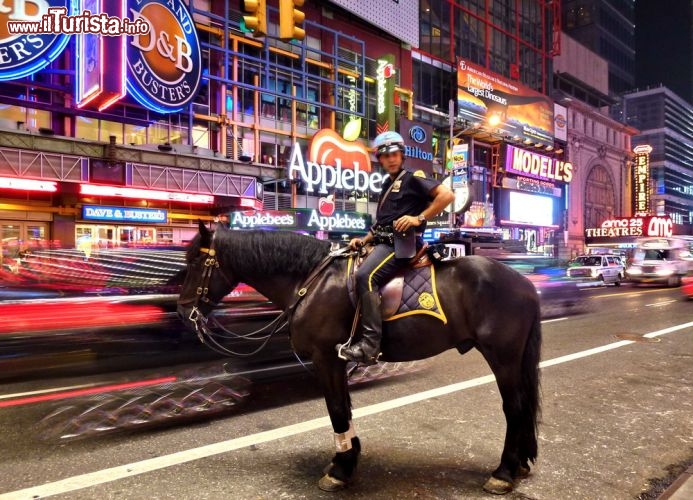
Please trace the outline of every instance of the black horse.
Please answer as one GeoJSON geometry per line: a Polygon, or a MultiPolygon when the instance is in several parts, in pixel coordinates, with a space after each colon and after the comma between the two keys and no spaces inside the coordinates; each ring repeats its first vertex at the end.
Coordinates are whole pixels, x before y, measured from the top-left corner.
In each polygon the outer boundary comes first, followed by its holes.
{"type": "MultiPolygon", "coordinates": [[[[200,230],[187,251],[187,274],[178,303],[178,315],[201,336],[205,332],[207,316],[218,302],[241,282],[252,286],[290,314],[290,341],[296,353],[311,359],[324,396],[334,432],[337,452],[319,482],[321,490],[335,491],[345,487],[354,474],[360,450],[360,442],[353,428],[345,361],[338,358],[334,345],[348,340],[355,314],[346,286],[347,259],[330,258],[330,243],[290,232],[232,231],[220,226],[213,232],[200,223],[200,230]]],[[[439,301],[447,316],[447,324],[429,315],[412,315],[386,323],[382,347],[384,361],[409,361],[430,357],[452,348],[463,354],[475,347],[480,351],[494,373],[502,398],[507,427],[500,464],[485,484],[483,489],[498,494],[511,492],[515,480],[526,476],[537,455],[537,422],[540,406],[538,365],[541,345],[541,328],[538,296],[533,285],[524,277],[506,265],[484,257],[472,256],[435,264],[439,301]]]]}

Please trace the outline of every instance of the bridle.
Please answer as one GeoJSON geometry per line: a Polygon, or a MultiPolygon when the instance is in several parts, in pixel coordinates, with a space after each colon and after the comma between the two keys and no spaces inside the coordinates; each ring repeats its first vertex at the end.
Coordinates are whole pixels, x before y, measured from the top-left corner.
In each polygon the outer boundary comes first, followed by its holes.
{"type": "Polygon", "coordinates": [[[209,297],[209,285],[214,271],[217,270],[232,290],[235,286],[232,282],[220,267],[214,247],[216,232],[212,236],[209,248],[203,247],[199,249],[200,253],[208,255],[203,264],[203,268],[200,285],[196,289],[195,296],[190,298],[178,298],[177,305],[188,305],[192,303],[192,308],[190,313],[188,319],[194,326],[197,335],[201,342],[205,344],[205,336],[211,335],[207,326],[207,317],[200,311],[199,307],[200,303],[206,303],[214,307],[219,304],[211,301],[209,297]]]}
{"type": "MultiPolygon", "coordinates": [[[[220,305],[209,298],[209,284],[215,271],[219,272],[231,289],[236,286],[221,268],[214,247],[216,232],[214,232],[209,248],[201,247],[199,252],[208,256],[204,261],[200,285],[196,288],[194,297],[184,299],[179,297],[177,305],[188,305],[192,303],[192,309],[187,319],[192,323],[199,340],[218,353],[226,356],[247,357],[254,355],[264,348],[274,333],[282,329],[289,323],[294,311],[311,286],[336,256],[345,256],[346,249],[330,253],[308,276],[298,291],[292,302],[279,316],[263,327],[248,334],[238,334],[227,329],[213,317],[208,318],[198,309],[201,303],[210,304],[212,308],[220,305]],[[218,342],[215,337],[260,341],[261,345],[252,352],[244,353],[235,352],[225,347],[218,342]],[[223,335],[212,332],[208,325],[209,318],[215,322],[215,326],[227,334],[223,335]],[[262,336],[257,336],[268,330],[270,332],[262,336]]],[[[299,357],[299,362],[303,363],[299,357]]]]}

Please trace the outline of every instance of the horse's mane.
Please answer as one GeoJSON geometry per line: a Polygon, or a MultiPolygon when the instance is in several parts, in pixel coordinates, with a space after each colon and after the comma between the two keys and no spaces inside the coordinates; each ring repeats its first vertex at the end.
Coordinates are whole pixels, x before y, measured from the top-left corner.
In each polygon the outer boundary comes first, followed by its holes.
{"type": "MultiPolygon", "coordinates": [[[[246,231],[217,230],[214,244],[221,263],[229,267],[236,276],[245,277],[249,275],[268,274],[306,276],[326,257],[330,250],[330,243],[307,236],[287,231],[264,231],[260,230],[246,231]]],[[[199,238],[196,239],[199,251],[199,238]]]]}

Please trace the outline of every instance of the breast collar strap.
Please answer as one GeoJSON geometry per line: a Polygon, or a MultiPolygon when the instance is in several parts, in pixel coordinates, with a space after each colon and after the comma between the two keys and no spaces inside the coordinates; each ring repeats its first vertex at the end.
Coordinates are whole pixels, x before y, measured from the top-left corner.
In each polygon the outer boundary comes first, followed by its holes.
{"type": "Polygon", "coordinates": [[[311,272],[302,284],[292,302],[285,311],[288,317],[289,323],[296,308],[305,295],[307,294],[311,286],[316,280],[337,256],[344,256],[344,252],[338,253],[334,252],[327,255],[311,272]]]}

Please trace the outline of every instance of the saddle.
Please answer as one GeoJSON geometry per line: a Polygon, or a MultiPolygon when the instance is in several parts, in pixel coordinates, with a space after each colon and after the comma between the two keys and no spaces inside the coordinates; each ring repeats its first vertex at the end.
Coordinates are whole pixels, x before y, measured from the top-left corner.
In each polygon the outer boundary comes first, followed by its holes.
{"type": "MultiPolygon", "coordinates": [[[[435,279],[435,266],[428,253],[428,246],[425,242],[423,246],[409,262],[409,265],[403,268],[388,282],[380,288],[381,300],[381,314],[384,321],[391,321],[414,314],[423,314],[432,315],[447,324],[447,320],[438,300],[435,279]]],[[[350,257],[350,261],[347,267],[347,286],[350,299],[355,307],[358,301],[355,284],[355,273],[359,266],[372,253],[373,247],[368,247],[365,252],[360,254],[356,257],[350,257]]]]}

